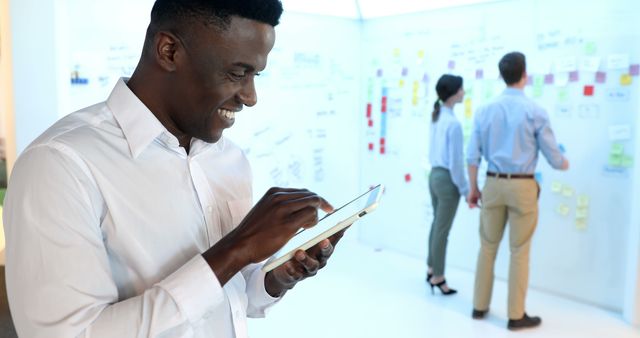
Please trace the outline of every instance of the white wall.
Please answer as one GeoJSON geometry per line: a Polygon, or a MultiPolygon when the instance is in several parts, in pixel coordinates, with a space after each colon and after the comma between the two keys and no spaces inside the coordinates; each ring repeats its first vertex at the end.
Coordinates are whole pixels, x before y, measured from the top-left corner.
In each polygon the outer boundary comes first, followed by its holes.
{"type": "MultiPolygon", "coordinates": [[[[637,289],[637,275],[626,282],[623,276],[634,267],[638,249],[627,248],[628,239],[638,225],[632,221],[635,170],[633,162],[636,157],[640,78],[635,74],[628,85],[621,83],[621,76],[629,73],[629,64],[640,64],[640,37],[635,26],[634,8],[639,8],[635,1],[594,2],[515,0],[364,21],[364,73],[363,93],[367,93],[374,109],[373,128],[368,128],[363,117],[361,124],[365,141],[361,143],[363,178],[367,180],[378,179],[390,187],[374,223],[360,230],[362,239],[372,245],[426,258],[426,239],[432,218],[427,179],[430,168],[427,158],[429,117],[435,96],[435,82],[440,75],[448,72],[465,76],[466,102],[455,107],[467,138],[471,130],[473,114],[479,106],[502,91],[505,85],[498,77],[497,63],[502,54],[518,49],[528,55],[528,69],[535,82],[525,91],[547,109],[558,140],[566,149],[572,168],[569,172],[555,172],[540,158],[537,172],[542,186],[540,221],[533,242],[531,262],[531,283],[534,287],[622,312],[626,288],[637,289]],[[386,153],[380,155],[378,141],[382,121],[380,111],[383,90],[387,92],[388,112],[386,116],[386,153]],[[613,149],[618,145],[623,148],[626,165],[617,164],[613,149]],[[595,85],[594,96],[584,96],[584,85],[595,85]],[[606,74],[604,83],[596,82],[596,71],[606,74]],[[596,69],[583,66],[583,61],[595,60],[596,69]],[[569,80],[569,72],[577,71],[578,79],[574,82],[569,80]],[[374,142],[374,152],[366,149],[366,142],[374,142]],[[545,76],[554,75],[553,83],[545,84],[545,76]],[[626,59],[620,68],[613,61],[626,59]],[[475,77],[478,70],[483,72],[483,78],[475,77]],[[412,180],[404,180],[408,173],[412,180]]],[[[478,210],[468,210],[462,202],[450,238],[447,261],[449,265],[474,270],[478,246],[478,210]]],[[[502,246],[497,262],[496,275],[506,279],[509,254],[507,245],[502,246]]]]}

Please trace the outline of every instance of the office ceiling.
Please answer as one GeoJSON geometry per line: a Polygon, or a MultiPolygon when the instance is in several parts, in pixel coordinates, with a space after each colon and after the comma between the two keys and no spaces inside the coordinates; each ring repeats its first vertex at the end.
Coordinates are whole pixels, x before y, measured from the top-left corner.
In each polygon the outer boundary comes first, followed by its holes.
{"type": "Polygon", "coordinates": [[[285,11],[316,14],[359,19],[366,19],[410,13],[444,8],[499,1],[501,0],[282,0],[285,11]]]}

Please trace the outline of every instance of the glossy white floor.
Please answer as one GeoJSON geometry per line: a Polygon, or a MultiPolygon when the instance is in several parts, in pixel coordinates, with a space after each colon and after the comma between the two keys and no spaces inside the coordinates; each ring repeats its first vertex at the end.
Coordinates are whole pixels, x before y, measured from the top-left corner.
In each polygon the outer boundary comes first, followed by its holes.
{"type": "Polygon", "coordinates": [[[449,268],[447,274],[448,283],[459,291],[457,295],[444,297],[437,290],[433,297],[425,280],[425,266],[422,260],[388,251],[376,251],[353,240],[349,239],[344,241],[328,266],[315,277],[304,282],[288,293],[282,301],[271,309],[266,319],[250,319],[249,324],[251,338],[286,338],[290,337],[321,338],[400,337],[405,338],[422,337],[483,337],[500,338],[504,337],[587,338],[640,338],[640,330],[631,327],[623,321],[620,314],[539,292],[530,290],[527,300],[528,314],[542,316],[543,322],[539,328],[513,332],[506,330],[506,283],[497,280],[494,290],[494,296],[488,318],[478,321],[470,318],[473,280],[473,273],[449,268]]]}

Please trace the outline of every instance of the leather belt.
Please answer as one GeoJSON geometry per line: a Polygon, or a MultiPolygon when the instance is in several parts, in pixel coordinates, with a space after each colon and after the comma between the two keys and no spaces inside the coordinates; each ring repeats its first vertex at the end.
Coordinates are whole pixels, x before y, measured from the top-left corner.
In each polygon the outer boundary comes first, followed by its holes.
{"type": "Polygon", "coordinates": [[[487,176],[499,178],[514,179],[533,179],[535,175],[531,174],[521,174],[501,173],[496,173],[487,171],[487,176]]]}

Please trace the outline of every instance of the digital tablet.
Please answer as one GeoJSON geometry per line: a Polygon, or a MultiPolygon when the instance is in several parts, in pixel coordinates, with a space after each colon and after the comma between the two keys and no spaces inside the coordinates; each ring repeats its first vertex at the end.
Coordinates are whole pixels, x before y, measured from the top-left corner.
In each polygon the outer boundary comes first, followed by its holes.
{"type": "Polygon", "coordinates": [[[269,262],[262,267],[263,271],[267,272],[286,262],[291,259],[298,250],[306,250],[343,229],[349,226],[362,217],[376,209],[378,205],[383,192],[383,185],[377,185],[349,202],[331,212],[321,217],[316,225],[310,228],[302,229],[281,249],[276,254],[277,258],[269,262]]]}

